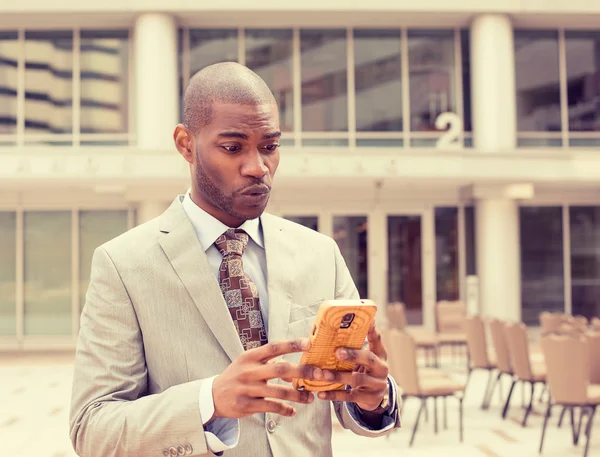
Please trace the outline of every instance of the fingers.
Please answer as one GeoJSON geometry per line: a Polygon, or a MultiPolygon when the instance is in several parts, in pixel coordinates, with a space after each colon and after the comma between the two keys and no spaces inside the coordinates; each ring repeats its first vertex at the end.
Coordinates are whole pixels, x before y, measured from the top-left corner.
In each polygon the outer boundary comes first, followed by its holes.
{"type": "Polygon", "coordinates": [[[286,380],[296,378],[315,380],[323,380],[323,371],[319,368],[306,365],[294,365],[284,361],[279,361],[274,363],[269,363],[260,366],[248,373],[246,379],[249,381],[264,381],[278,378],[286,380]]]}
{"type": "Polygon", "coordinates": [[[387,352],[383,343],[381,335],[373,323],[368,333],[367,338],[369,345],[369,349],[378,357],[383,360],[387,360],[387,352]]]}
{"type": "Polygon", "coordinates": [[[303,404],[309,404],[313,402],[314,396],[310,391],[300,391],[288,386],[273,384],[253,384],[255,385],[248,386],[246,394],[250,397],[261,399],[264,398],[274,399],[303,404]]]}
{"type": "Polygon", "coordinates": [[[296,415],[296,409],[292,406],[276,400],[260,399],[250,399],[247,403],[245,410],[247,414],[266,413],[273,413],[281,415],[290,417],[296,415]]]}
{"type": "Polygon", "coordinates": [[[373,352],[369,350],[359,350],[347,348],[341,348],[336,351],[336,356],[339,360],[346,361],[350,361],[356,363],[356,364],[365,366],[370,374],[375,377],[382,378],[387,377],[389,370],[386,362],[382,360],[373,352]]]}
{"type": "Polygon", "coordinates": [[[366,389],[370,391],[384,391],[388,382],[387,377],[383,378],[375,377],[362,371],[344,372],[324,370],[323,373],[323,378],[325,381],[339,383],[355,388],[359,388],[366,389]]]}
{"type": "Polygon", "coordinates": [[[378,404],[380,403],[385,391],[383,390],[377,392],[365,391],[358,389],[350,389],[350,390],[319,392],[318,395],[319,399],[323,400],[338,401],[354,403],[374,403],[378,404]]]}
{"type": "Polygon", "coordinates": [[[307,339],[296,339],[298,340],[283,341],[279,342],[269,343],[257,348],[246,351],[241,357],[255,361],[264,363],[274,358],[287,354],[307,351],[310,347],[310,341],[307,339]]]}

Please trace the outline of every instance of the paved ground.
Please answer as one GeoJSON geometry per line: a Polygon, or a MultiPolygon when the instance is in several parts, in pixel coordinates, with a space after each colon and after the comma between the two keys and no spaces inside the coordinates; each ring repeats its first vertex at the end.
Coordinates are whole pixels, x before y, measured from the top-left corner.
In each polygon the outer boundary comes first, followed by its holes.
{"type": "MultiPolygon", "coordinates": [[[[464,443],[459,443],[457,402],[449,398],[448,405],[449,428],[444,431],[440,404],[440,431],[436,436],[433,432],[433,415],[430,407],[429,422],[422,421],[413,447],[409,449],[408,444],[419,401],[408,399],[403,415],[404,427],[388,438],[373,440],[358,437],[337,427],[334,433],[333,445],[335,457],[373,456],[434,457],[532,457],[537,456],[542,422],[542,405],[536,404],[537,414],[530,416],[528,427],[522,428],[519,423],[522,416],[520,389],[516,390],[509,420],[500,419],[500,402],[497,394],[489,411],[482,411],[479,407],[487,377],[486,373],[474,374],[465,402],[465,414],[464,443]]],[[[63,356],[9,357],[1,356],[0,364],[0,455],[15,457],[75,457],[67,433],[68,406],[71,382],[72,358],[63,356]]],[[[557,429],[556,425],[558,413],[552,420],[546,440],[544,457],[567,457],[583,455],[583,443],[576,447],[572,446],[568,426],[557,429]]],[[[589,457],[600,456],[600,418],[594,431],[589,457]]],[[[465,379],[458,368],[447,368],[459,379],[465,379]]],[[[505,385],[504,394],[509,390],[505,385]]]]}

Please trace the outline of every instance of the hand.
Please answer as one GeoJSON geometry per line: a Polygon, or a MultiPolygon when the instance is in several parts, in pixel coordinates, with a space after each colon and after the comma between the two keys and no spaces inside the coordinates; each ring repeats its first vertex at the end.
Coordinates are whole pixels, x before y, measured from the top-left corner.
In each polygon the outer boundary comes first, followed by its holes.
{"type": "Polygon", "coordinates": [[[388,383],[387,379],[389,371],[387,363],[387,353],[381,339],[381,336],[373,324],[367,336],[369,349],[361,350],[341,348],[336,351],[336,357],[343,361],[352,361],[357,364],[353,372],[342,372],[323,370],[323,380],[332,381],[348,385],[352,389],[341,391],[319,392],[318,398],[325,400],[352,402],[365,411],[374,411],[382,402],[388,383]]]}
{"type": "Polygon", "coordinates": [[[284,400],[304,404],[311,404],[315,397],[308,391],[299,391],[290,386],[268,384],[269,380],[279,378],[286,380],[294,378],[312,379],[317,380],[322,379],[323,373],[319,368],[295,365],[282,361],[272,361],[277,357],[287,354],[307,351],[310,347],[309,339],[302,339],[267,344],[258,348],[247,350],[218,376],[213,380],[213,398],[215,409],[214,418],[219,417],[236,419],[258,413],[275,413],[285,416],[292,416],[296,414],[295,408],[281,401],[284,400]]]}

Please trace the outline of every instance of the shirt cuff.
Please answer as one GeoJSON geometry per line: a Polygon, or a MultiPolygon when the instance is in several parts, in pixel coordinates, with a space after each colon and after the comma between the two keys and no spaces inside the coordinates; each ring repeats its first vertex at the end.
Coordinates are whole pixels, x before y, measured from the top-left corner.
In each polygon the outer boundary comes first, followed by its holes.
{"type": "Polygon", "coordinates": [[[226,418],[215,418],[211,423],[207,424],[212,418],[214,414],[214,402],[212,392],[212,387],[215,377],[206,379],[200,387],[199,400],[199,407],[205,433],[205,437],[209,448],[213,453],[220,453],[233,448],[238,445],[240,435],[239,420],[226,418]]]}
{"type": "Polygon", "coordinates": [[[388,376],[389,396],[389,405],[387,410],[383,413],[382,418],[381,428],[375,429],[371,426],[363,421],[355,403],[344,403],[344,407],[346,408],[349,415],[356,424],[357,425],[364,430],[385,432],[394,428],[396,421],[395,415],[397,404],[397,394],[395,384],[392,379],[388,376]]]}

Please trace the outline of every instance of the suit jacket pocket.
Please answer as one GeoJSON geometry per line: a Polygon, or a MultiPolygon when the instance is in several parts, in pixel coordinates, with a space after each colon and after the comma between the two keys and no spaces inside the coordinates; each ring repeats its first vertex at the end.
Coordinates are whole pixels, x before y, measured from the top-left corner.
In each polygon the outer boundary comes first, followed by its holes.
{"type": "Polygon", "coordinates": [[[290,324],[304,319],[310,318],[314,318],[317,314],[320,306],[324,299],[322,299],[312,304],[307,306],[300,306],[296,307],[292,304],[292,308],[290,311],[290,324]]]}

